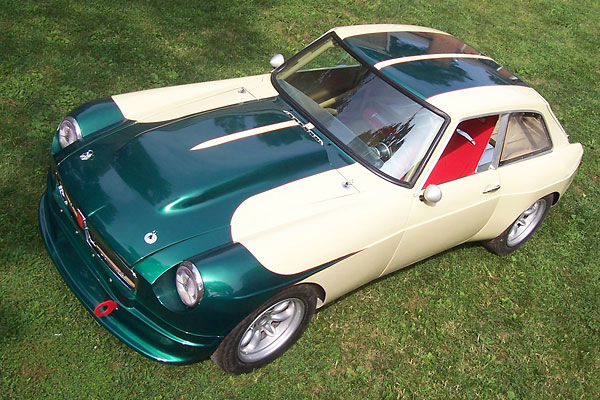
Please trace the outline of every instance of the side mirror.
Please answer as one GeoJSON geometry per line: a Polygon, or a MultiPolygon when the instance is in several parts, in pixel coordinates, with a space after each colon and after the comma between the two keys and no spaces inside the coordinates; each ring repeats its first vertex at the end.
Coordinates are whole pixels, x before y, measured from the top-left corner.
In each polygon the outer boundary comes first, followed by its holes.
{"type": "Polygon", "coordinates": [[[427,187],[419,198],[420,200],[425,202],[431,205],[433,205],[440,201],[442,198],[442,192],[438,185],[432,184],[428,186],[427,187]]]}
{"type": "Polygon", "coordinates": [[[270,64],[273,68],[277,68],[284,63],[284,58],[282,54],[275,54],[270,60],[270,64]]]}

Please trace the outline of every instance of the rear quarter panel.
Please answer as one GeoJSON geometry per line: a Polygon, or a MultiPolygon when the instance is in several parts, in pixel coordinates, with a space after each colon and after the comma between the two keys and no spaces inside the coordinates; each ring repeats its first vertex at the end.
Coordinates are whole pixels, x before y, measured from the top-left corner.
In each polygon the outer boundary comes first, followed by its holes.
{"type": "Polygon", "coordinates": [[[515,162],[502,166],[498,169],[501,181],[500,198],[496,211],[486,226],[472,238],[473,241],[490,239],[499,235],[526,209],[537,200],[551,193],[563,194],[569,186],[579,165],[583,152],[583,147],[578,143],[555,148],[550,152],[524,160],[515,162]]]}

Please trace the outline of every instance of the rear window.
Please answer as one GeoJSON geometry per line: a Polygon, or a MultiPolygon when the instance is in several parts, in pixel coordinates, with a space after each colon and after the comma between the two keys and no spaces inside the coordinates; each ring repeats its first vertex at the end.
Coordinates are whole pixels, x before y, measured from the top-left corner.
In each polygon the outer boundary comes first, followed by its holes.
{"type": "Polygon", "coordinates": [[[512,113],[509,120],[504,144],[500,160],[500,164],[520,159],[524,157],[542,152],[551,148],[551,142],[543,119],[541,115],[534,113],[523,112],[521,113],[512,113]]]}

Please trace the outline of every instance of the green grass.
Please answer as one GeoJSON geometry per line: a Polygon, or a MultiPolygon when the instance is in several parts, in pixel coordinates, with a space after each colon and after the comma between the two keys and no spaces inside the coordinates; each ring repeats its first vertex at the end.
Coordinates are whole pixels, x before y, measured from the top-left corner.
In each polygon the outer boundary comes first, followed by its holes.
{"type": "Polygon", "coordinates": [[[596,0],[568,1],[443,1],[290,0],[169,2],[149,1],[0,1],[0,398],[325,398],[457,398],[543,399],[600,398],[600,244],[599,226],[600,117],[600,5],[596,0]],[[209,361],[182,367],[163,365],[140,357],[95,323],[64,284],[46,253],[37,228],[37,202],[44,189],[51,137],[58,122],[74,106],[96,98],[129,91],[267,72],[269,56],[279,51],[288,57],[332,26],[376,22],[412,23],[448,31],[489,55],[533,85],[550,103],[572,139],[586,146],[583,162],[574,182],[530,243],[513,255],[497,258],[476,245],[463,245],[359,289],[317,313],[304,336],[286,355],[263,369],[244,376],[227,376],[209,361]]]}

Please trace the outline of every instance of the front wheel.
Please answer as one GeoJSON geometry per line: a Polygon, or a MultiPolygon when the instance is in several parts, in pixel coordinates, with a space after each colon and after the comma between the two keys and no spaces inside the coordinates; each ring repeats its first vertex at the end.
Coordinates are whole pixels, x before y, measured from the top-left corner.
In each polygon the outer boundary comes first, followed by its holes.
{"type": "Polygon", "coordinates": [[[548,195],[535,202],[522,213],[502,234],[495,238],[483,243],[486,248],[492,252],[499,255],[506,255],[517,249],[525,243],[533,234],[538,228],[543,220],[546,216],[552,203],[552,195],[548,195]]]}
{"type": "Polygon", "coordinates": [[[211,358],[218,366],[229,373],[236,374],[246,373],[270,363],[286,351],[301,335],[308,325],[316,309],[317,297],[312,287],[308,285],[297,285],[286,289],[274,296],[249,315],[230,332],[221,343],[211,358]]]}

